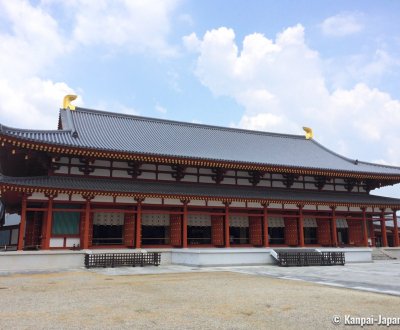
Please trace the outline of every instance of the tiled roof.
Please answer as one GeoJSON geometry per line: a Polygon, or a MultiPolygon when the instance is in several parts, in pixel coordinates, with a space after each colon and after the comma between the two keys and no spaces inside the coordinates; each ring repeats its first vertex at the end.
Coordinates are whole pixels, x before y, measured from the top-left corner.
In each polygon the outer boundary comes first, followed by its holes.
{"type": "Polygon", "coordinates": [[[172,157],[203,160],[234,162],[271,166],[291,167],[322,170],[400,176],[400,168],[367,163],[346,158],[327,149],[312,139],[308,140],[303,136],[279,134],[187,123],[141,117],[86,109],[78,108],[74,111],[66,110],[60,110],[60,121],[62,130],[54,131],[46,131],[15,129],[1,126],[1,134],[16,137],[31,141],[43,142],[55,145],[110,151],[124,152],[145,155],[172,157]]]}
{"type": "Polygon", "coordinates": [[[301,202],[319,203],[329,205],[333,204],[342,205],[375,205],[400,206],[400,199],[389,198],[361,193],[333,192],[277,189],[252,187],[241,187],[225,185],[207,184],[194,185],[190,183],[170,182],[158,182],[92,178],[57,176],[29,177],[9,177],[0,175],[0,184],[18,187],[61,190],[66,191],[95,192],[101,192],[109,194],[154,195],[185,197],[200,197],[212,199],[237,199],[274,201],[276,202],[283,201],[296,203],[301,202]]]}

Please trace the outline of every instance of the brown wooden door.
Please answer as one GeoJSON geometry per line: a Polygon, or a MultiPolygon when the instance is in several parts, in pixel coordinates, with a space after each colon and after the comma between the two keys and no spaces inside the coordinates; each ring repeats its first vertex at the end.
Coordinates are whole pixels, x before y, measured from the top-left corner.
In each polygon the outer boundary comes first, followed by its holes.
{"type": "Polygon", "coordinates": [[[317,219],[317,226],[318,224],[317,230],[317,234],[318,244],[325,246],[327,246],[331,245],[331,228],[330,230],[331,224],[331,220],[325,219],[317,219]]]}
{"type": "Polygon", "coordinates": [[[212,230],[211,228],[212,234],[212,244],[215,246],[224,246],[224,216],[220,215],[222,216],[213,216],[212,215],[211,220],[212,230]]]}
{"type": "Polygon", "coordinates": [[[173,246],[180,247],[182,244],[182,216],[180,215],[170,215],[170,235],[171,245],[173,246]]]}
{"type": "Polygon", "coordinates": [[[42,221],[43,213],[41,212],[27,212],[26,226],[25,233],[25,242],[24,246],[27,247],[32,247],[39,246],[40,244],[40,240],[42,225],[42,221]]]}
{"type": "Polygon", "coordinates": [[[297,246],[298,244],[298,236],[297,223],[297,219],[287,218],[284,219],[285,225],[285,244],[289,245],[290,246],[297,246]]]}
{"type": "Polygon", "coordinates": [[[249,234],[250,244],[254,245],[255,246],[262,246],[263,241],[262,238],[262,218],[260,217],[250,217],[249,220],[249,234]]]}
{"type": "Polygon", "coordinates": [[[134,245],[135,229],[135,214],[126,213],[124,216],[124,245],[131,247],[135,246],[134,245]]]}

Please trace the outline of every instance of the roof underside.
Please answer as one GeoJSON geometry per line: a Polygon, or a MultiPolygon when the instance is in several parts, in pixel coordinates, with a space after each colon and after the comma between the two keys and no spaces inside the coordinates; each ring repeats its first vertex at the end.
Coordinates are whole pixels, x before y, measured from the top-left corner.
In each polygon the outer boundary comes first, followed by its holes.
{"type": "Polygon", "coordinates": [[[172,157],[251,164],[282,167],[312,169],[399,176],[400,168],[360,162],[343,157],[327,149],[312,139],[308,140],[303,136],[277,134],[169,121],[78,108],[74,111],[68,110],[60,110],[60,118],[63,130],[53,131],[42,131],[24,130],[2,127],[3,134],[20,138],[26,140],[70,147],[167,157],[172,157]]]}
{"type": "Polygon", "coordinates": [[[202,198],[214,200],[249,200],[275,202],[311,203],[330,205],[358,205],[373,206],[378,205],[395,206],[400,207],[400,199],[389,198],[361,193],[333,192],[295,190],[231,186],[221,185],[210,185],[204,184],[194,185],[189,183],[169,182],[154,182],[121,180],[111,179],[84,178],[57,176],[29,177],[12,177],[0,176],[0,185],[5,186],[12,186],[15,188],[22,188],[34,191],[49,190],[64,192],[73,192],[88,193],[97,192],[112,195],[175,196],[179,198],[185,197],[192,198],[202,198]]]}

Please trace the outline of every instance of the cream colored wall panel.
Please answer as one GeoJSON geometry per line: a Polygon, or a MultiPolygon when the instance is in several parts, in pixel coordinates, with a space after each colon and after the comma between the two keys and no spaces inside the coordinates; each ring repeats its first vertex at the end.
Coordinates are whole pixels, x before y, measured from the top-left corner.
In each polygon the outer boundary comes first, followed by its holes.
{"type": "Polygon", "coordinates": [[[140,169],[147,170],[155,171],[156,169],[156,165],[154,164],[145,164],[141,165],[140,169]]]}
{"type": "Polygon", "coordinates": [[[200,174],[213,174],[212,170],[210,169],[204,168],[200,168],[199,171],[200,174]]]}
{"type": "Polygon", "coordinates": [[[106,169],[96,169],[91,173],[90,174],[90,175],[95,176],[100,176],[109,177],[110,175],[110,170],[106,169]]]}
{"type": "Polygon", "coordinates": [[[336,209],[336,211],[348,211],[348,208],[345,206],[338,206],[336,209]]]}
{"type": "Polygon", "coordinates": [[[292,210],[294,209],[298,209],[297,205],[295,204],[284,204],[284,209],[288,209],[292,210]]]}
{"type": "Polygon", "coordinates": [[[231,184],[231,185],[236,183],[234,178],[224,178],[224,181],[223,179],[222,184],[231,184]]]}
{"type": "Polygon", "coordinates": [[[56,248],[57,247],[63,247],[64,242],[64,238],[50,238],[50,247],[56,248]]]}
{"type": "Polygon", "coordinates": [[[294,182],[291,188],[296,189],[303,189],[303,183],[299,182],[294,182]]]}
{"type": "Polygon", "coordinates": [[[71,201],[77,201],[84,202],[86,201],[82,196],[81,194],[73,194],[71,197],[71,201]]]}
{"type": "Polygon", "coordinates": [[[191,175],[185,175],[185,177],[181,179],[181,181],[188,182],[197,182],[197,176],[191,175]]]}
{"type": "Polygon", "coordinates": [[[147,204],[152,204],[161,205],[162,203],[162,199],[160,198],[145,198],[144,202],[142,203],[147,204]]]}
{"type": "Polygon", "coordinates": [[[193,167],[189,167],[187,168],[186,168],[185,172],[188,173],[197,174],[197,168],[193,167]]]}
{"type": "Polygon", "coordinates": [[[225,207],[225,205],[220,201],[208,201],[208,206],[217,207],[225,207]]]}
{"type": "Polygon", "coordinates": [[[113,161],[113,167],[126,168],[128,168],[129,167],[127,162],[125,162],[113,161]]]}
{"type": "Polygon", "coordinates": [[[92,201],[93,202],[104,202],[113,203],[114,201],[113,197],[111,196],[99,196],[99,195],[95,197],[92,201]]]}
{"type": "Polygon", "coordinates": [[[61,166],[60,168],[54,171],[54,173],[59,174],[68,174],[68,167],[66,166],[61,166]]]}
{"type": "Polygon", "coordinates": [[[74,166],[72,168],[71,166],[70,172],[71,174],[76,175],[84,175],[84,173],[80,171],[79,172],[79,168],[74,166]]]}
{"type": "Polygon", "coordinates": [[[44,193],[40,193],[37,192],[33,193],[30,197],[29,195],[28,200],[43,200],[47,201],[48,199],[49,198],[45,197],[44,193]]]}
{"type": "Polygon", "coordinates": [[[201,176],[199,178],[199,182],[202,183],[215,183],[212,179],[211,177],[201,176]]]}
{"type": "Polygon", "coordinates": [[[202,200],[191,200],[188,205],[193,206],[204,206],[206,205],[206,201],[202,200]]]}
{"type": "Polygon", "coordinates": [[[95,160],[95,163],[94,161],[93,165],[98,166],[106,167],[110,167],[111,165],[110,161],[106,160],[95,160]]]}
{"type": "Polygon", "coordinates": [[[249,208],[262,208],[264,207],[260,204],[262,203],[248,202],[247,205],[249,208]]]}
{"type": "Polygon", "coordinates": [[[285,184],[284,186],[283,182],[279,181],[274,181],[273,183],[272,181],[272,186],[276,188],[285,188],[285,184]]]}
{"type": "Polygon", "coordinates": [[[183,205],[179,199],[169,199],[165,198],[164,200],[164,204],[169,205],[183,205]]]}
{"type": "Polygon", "coordinates": [[[248,186],[253,185],[247,180],[249,179],[238,179],[237,181],[238,185],[243,185],[248,186]]]}
{"type": "Polygon", "coordinates": [[[246,203],[245,202],[241,202],[233,201],[230,205],[230,207],[244,207],[242,208],[246,207],[246,203]]]}
{"type": "Polygon", "coordinates": [[[71,164],[77,164],[81,165],[82,164],[79,160],[78,158],[71,158],[71,164]]]}
{"type": "Polygon", "coordinates": [[[278,209],[282,209],[282,204],[280,203],[270,203],[268,207],[269,208],[278,209]]]}
{"type": "Polygon", "coordinates": [[[59,195],[55,198],[53,199],[56,201],[69,201],[69,195],[67,194],[57,194],[59,195]]]}
{"type": "Polygon", "coordinates": [[[171,181],[176,179],[174,178],[173,178],[171,174],[161,173],[158,174],[158,179],[161,180],[166,180],[171,181]]]}
{"type": "Polygon", "coordinates": [[[330,207],[325,205],[318,205],[318,210],[323,211],[331,211],[330,207]]]}
{"type": "Polygon", "coordinates": [[[163,165],[159,165],[158,168],[159,171],[172,171],[172,170],[171,166],[163,165]]]}
{"type": "Polygon", "coordinates": [[[120,196],[122,197],[116,197],[116,202],[119,203],[136,204],[136,202],[133,197],[124,197],[120,196]]]}
{"type": "Polygon", "coordinates": [[[116,178],[131,178],[131,175],[128,174],[127,170],[113,170],[112,176],[116,178]]]}
{"type": "Polygon", "coordinates": [[[138,178],[143,179],[149,179],[154,180],[156,179],[156,175],[155,173],[147,172],[141,172],[143,173],[139,176],[138,177],[138,178]]]}

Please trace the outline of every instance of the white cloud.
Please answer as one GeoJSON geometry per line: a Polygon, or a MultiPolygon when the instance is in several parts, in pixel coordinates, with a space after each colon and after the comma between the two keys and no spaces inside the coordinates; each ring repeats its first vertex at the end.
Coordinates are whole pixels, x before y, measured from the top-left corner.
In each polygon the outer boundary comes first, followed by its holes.
{"type": "Polygon", "coordinates": [[[339,37],[350,35],[358,33],[363,30],[363,26],[360,20],[360,15],[356,14],[345,14],[343,13],[327,18],[322,22],[321,27],[322,33],[328,36],[339,37]]]}
{"type": "Polygon", "coordinates": [[[60,34],[57,22],[47,13],[39,7],[35,7],[26,1],[11,1],[1,0],[0,5],[1,19],[7,22],[10,30],[0,33],[0,93],[1,105],[0,109],[1,123],[6,125],[19,127],[56,128],[57,124],[58,110],[65,94],[75,92],[66,83],[53,81],[39,77],[39,73],[50,67],[59,56],[69,50],[60,34]]]}
{"type": "Polygon", "coordinates": [[[158,104],[156,104],[155,109],[156,111],[162,114],[166,114],[167,113],[167,109],[164,107],[158,104]]]}
{"type": "MultiPolygon", "coordinates": [[[[70,55],[82,47],[105,46],[117,50],[121,49],[133,52],[146,52],[160,56],[169,56],[175,53],[175,49],[168,44],[167,39],[171,24],[171,14],[180,0],[153,0],[149,1],[133,0],[105,1],[72,0],[64,3],[56,0],[44,0],[33,3],[25,0],[0,0],[0,20],[5,23],[0,26],[0,96],[2,104],[0,108],[0,124],[25,128],[56,128],[58,113],[64,94],[75,94],[74,90],[65,82],[52,81],[50,73],[57,63],[58,65],[66,54],[70,55]]],[[[118,104],[114,104],[115,108],[124,113],[137,113],[134,109],[118,104]]],[[[82,104],[81,97],[76,104],[82,104]]]]}
{"type": "Polygon", "coordinates": [[[122,47],[133,52],[140,52],[150,50],[162,55],[172,55],[176,53],[175,49],[168,44],[166,40],[171,26],[170,14],[178,4],[179,0],[150,0],[146,1],[138,0],[97,1],[75,0],[73,3],[73,10],[77,12],[75,17],[76,23],[73,34],[73,40],[84,45],[102,45],[118,47],[122,47]]]}
{"type": "Polygon", "coordinates": [[[400,140],[397,144],[398,129],[394,123],[400,122],[400,102],[386,93],[361,82],[348,89],[338,88],[331,90],[327,88],[325,73],[319,54],[307,45],[304,38],[304,29],[300,24],[280,32],[274,41],[260,34],[252,34],[245,37],[240,51],[235,39],[234,31],[225,27],[206,32],[202,39],[193,34],[185,40],[197,45],[198,56],[196,62],[195,73],[201,82],[215,95],[231,97],[245,109],[242,117],[235,126],[251,129],[290,133],[303,134],[301,127],[306,126],[314,128],[316,139],[331,148],[350,157],[368,160],[383,159],[387,162],[400,164],[400,140]]]}

